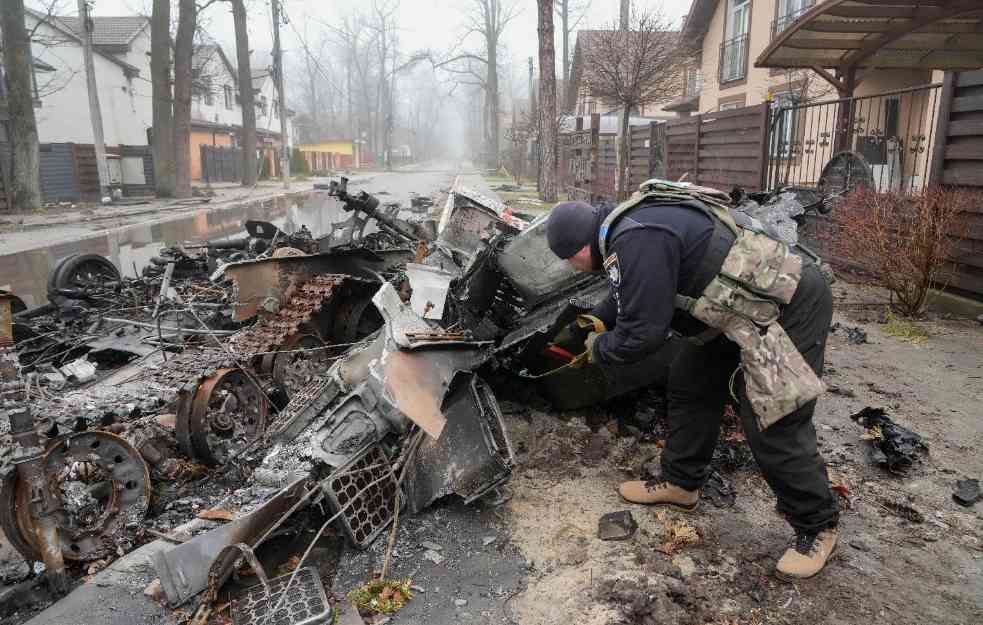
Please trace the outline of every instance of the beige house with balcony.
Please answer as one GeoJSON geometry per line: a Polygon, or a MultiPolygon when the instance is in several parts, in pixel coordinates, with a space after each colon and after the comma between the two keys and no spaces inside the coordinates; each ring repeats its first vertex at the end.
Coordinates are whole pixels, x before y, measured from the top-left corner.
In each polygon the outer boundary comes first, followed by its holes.
{"type": "Polygon", "coordinates": [[[681,30],[681,39],[697,46],[695,64],[688,70],[682,96],[664,108],[681,116],[709,114],[771,102],[769,145],[764,155],[769,186],[785,183],[817,185],[825,167],[836,153],[847,151],[860,155],[870,167],[875,186],[882,190],[917,191],[925,186],[932,157],[932,138],[939,109],[942,72],[923,65],[917,68],[893,69],[868,65],[855,68],[850,90],[838,66],[865,42],[851,41],[867,28],[877,33],[903,26],[918,29],[918,13],[891,15],[892,8],[871,0],[842,1],[820,0],[694,0],[681,30]],[[795,30],[797,38],[786,45],[803,53],[800,57],[820,59],[810,66],[801,62],[787,63],[788,67],[755,67],[755,61],[795,30]],[[845,93],[851,97],[848,105],[836,104],[845,93]]]}
{"type": "MultiPolygon", "coordinates": [[[[681,41],[692,41],[698,48],[698,63],[689,70],[682,97],[664,108],[682,115],[720,111],[754,105],[774,99],[802,102],[837,98],[837,90],[820,75],[808,69],[756,68],[753,62],[776,37],[817,4],[817,0],[693,0],[689,13],[682,26],[681,41]]],[[[941,81],[941,72],[879,69],[859,72],[855,96],[862,96],[881,93],[941,81]]]]}

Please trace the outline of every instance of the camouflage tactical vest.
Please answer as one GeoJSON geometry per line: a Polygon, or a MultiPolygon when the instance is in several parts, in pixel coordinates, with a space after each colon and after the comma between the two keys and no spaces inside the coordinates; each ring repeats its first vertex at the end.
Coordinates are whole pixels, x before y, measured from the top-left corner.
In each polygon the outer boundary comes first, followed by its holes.
{"type": "Polygon", "coordinates": [[[696,298],[676,294],[676,306],[721,332],[740,347],[746,393],[762,430],[816,398],[825,390],[822,383],[778,322],[781,305],[790,303],[801,277],[802,259],[790,251],[787,245],[763,234],[738,227],[729,213],[728,196],[716,190],[692,185],[653,179],[642,184],[638,193],[615,209],[600,226],[598,243],[601,256],[606,259],[608,238],[616,221],[646,200],[685,202],[691,206],[698,206],[711,220],[721,223],[734,234],[735,240],[724,260],[719,272],[696,298]]]}

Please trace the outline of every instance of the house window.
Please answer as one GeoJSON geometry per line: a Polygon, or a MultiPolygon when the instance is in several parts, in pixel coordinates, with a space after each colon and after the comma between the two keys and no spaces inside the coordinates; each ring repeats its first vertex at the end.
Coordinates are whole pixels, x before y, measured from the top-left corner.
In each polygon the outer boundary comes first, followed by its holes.
{"type": "Polygon", "coordinates": [[[204,94],[204,104],[207,106],[214,106],[214,97],[212,91],[212,80],[210,76],[205,76],[202,81],[204,94]]]}
{"type": "Polygon", "coordinates": [[[721,112],[741,108],[745,105],[743,103],[738,101],[723,103],[718,106],[718,110],[721,112]]]}
{"type": "Polygon", "coordinates": [[[686,76],[685,96],[692,96],[699,95],[702,90],[703,82],[702,69],[699,67],[691,67],[687,69],[686,76]]]}
{"type": "Polygon", "coordinates": [[[232,87],[229,85],[223,85],[224,93],[224,100],[225,108],[229,110],[233,109],[234,100],[232,87]]]}
{"type": "Polygon", "coordinates": [[[720,82],[725,83],[746,78],[749,41],[749,32],[751,7],[750,0],[727,0],[727,7],[725,33],[725,42],[721,44],[720,67],[720,82]]]}
{"type": "Polygon", "coordinates": [[[771,153],[774,158],[789,158],[796,155],[799,133],[799,110],[795,108],[799,103],[799,97],[797,93],[792,91],[788,91],[773,94],[772,106],[777,110],[773,128],[773,138],[771,142],[771,153]]]}
{"type": "Polygon", "coordinates": [[[815,0],[778,0],[778,6],[777,17],[772,26],[772,39],[784,31],[815,4],[815,0]]]}

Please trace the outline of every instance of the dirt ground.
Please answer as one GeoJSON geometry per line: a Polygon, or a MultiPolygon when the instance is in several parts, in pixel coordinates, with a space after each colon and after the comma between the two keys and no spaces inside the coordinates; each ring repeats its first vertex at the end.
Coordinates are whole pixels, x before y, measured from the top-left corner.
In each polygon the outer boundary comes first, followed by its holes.
{"type": "Polygon", "coordinates": [[[883,299],[874,291],[839,283],[834,288],[837,305],[834,321],[842,326],[829,337],[826,382],[830,390],[820,400],[814,420],[833,481],[847,486],[841,500],[841,537],[837,553],[828,569],[815,579],[792,585],[772,577],[773,566],[791,539],[791,528],[774,512],[775,498],[755,467],[723,473],[736,490],[736,505],[721,509],[704,500],[695,514],[665,513],[621,501],[615,489],[620,480],[639,477],[643,460],[659,453],[658,443],[644,444],[631,437],[618,437],[604,428],[594,436],[585,424],[592,411],[568,413],[559,420],[539,410],[517,409],[510,420],[521,466],[511,485],[513,497],[508,506],[511,537],[530,564],[527,588],[512,601],[512,618],[523,625],[587,625],[671,623],[716,624],[903,624],[974,625],[983,621],[983,502],[966,509],[952,500],[956,479],[983,478],[983,328],[976,321],[938,319],[915,324],[929,335],[919,343],[885,333],[883,299]],[[892,474],[869,459],[863,428],[848,417],[867,406],[885,408],[890,418],[924,436],[930,453],[904,477],[892,474]],[[629,509],[640,526],[635,536],[624,542],[603,542],[596,537],[601,514],[629,509]],[[699,541],[664,554],[670,526],[695,528],[699,541]],[[915,523],[890,510],[899,501],[916,509],[925,519],[915,523]],[[845,329],[857,327],[867,332],[867,343],[850,344],[845,329]]]}

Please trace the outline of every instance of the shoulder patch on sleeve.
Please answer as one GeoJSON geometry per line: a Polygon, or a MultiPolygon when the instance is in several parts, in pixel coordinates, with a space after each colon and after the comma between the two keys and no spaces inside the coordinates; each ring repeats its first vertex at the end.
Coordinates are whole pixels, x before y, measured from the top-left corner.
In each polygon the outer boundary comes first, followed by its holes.
{"type": "Polygon", "coordinates": [[[617,253],[614,253],[607,257],[603,264],[605,270],[610,281],[613,286],[617,287],[620,285],[621,277],[620,265],[617,253]]]}

